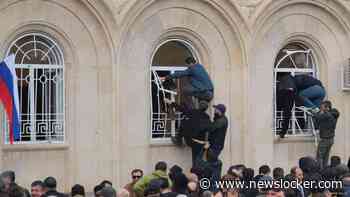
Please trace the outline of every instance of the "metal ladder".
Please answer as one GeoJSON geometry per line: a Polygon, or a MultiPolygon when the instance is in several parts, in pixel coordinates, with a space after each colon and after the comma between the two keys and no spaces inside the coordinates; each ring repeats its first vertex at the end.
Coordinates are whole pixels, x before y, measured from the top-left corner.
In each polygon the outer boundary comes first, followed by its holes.
{"type": "Polygon", "coordinates": [[[308,109],[303,106],[299,107],[296,107],[296,109],[298,109],[304,112],[305,115],[306,113],[306,117],[308,121],[306,121],[310,123],[310,125],[311,129],[313,137],[314,137],[314,141],[316,148],[318,145],[318,133],[316,129],[315,128],[314,122],[313,119],[313,115],[312,113],[308,111],[308,109]]]}

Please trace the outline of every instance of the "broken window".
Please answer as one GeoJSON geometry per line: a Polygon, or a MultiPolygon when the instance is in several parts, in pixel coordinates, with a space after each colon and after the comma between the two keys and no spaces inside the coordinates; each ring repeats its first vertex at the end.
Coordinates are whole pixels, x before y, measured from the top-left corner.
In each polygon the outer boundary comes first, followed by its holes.
{"type": "Polygon", "coordinates": [[[292,43],[283,48],[278,54],[275,62],[274,69],[274,128],[275,134],[279,134],[283,128],[284,123],[287,130],[287,135],[310,136],[314,133],[313,124],[311,119],[306,112],[297,108],[303,105],[301,100],[295,97],[293,92],[284,91],[279,91],[280,81],[281,83],[281,78],[287,75],[295,76],[298,75],[310,75],[317,78],[317,73],[315,60],[312,53],[312,50],[303,45],[299,43],[292,43]],[[291,100],[291,97],[296,98],[291,100]]]}
{"type": "Polygon", "coordinates": [[[181,40],[171,40],[162,44],[155,53],[152,61],[151,72],[151,96],[152,100],[151,105],[151,140],[164,139],[170,139],[171,136],[174,136],[180,126],[182,117],[181,113],[176,111],[171,107],[171,103],[176,102],[174,103],[180,104],[186,102],[188,98],[182,94],[182,89],[188,82],[187,78],[176,79],[169,83],[163,83],[162,78],[177,71],[181,71],[187,69],[186,63],[185,62],[186,58],[194,56],[193,49],[189,43],[181,40]]]}

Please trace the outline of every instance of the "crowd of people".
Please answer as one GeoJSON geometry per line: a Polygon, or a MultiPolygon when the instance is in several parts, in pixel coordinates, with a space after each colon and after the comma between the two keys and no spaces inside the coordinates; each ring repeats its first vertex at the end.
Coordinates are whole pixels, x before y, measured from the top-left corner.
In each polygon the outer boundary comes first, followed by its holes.
{"type": "MultiPolygon", "coordinates": [[[[169,170],[166,162],[162,161],[157,162],[153,172],[145,175],[142,169],[135,169],[131,171],[131,182],[116,190],[112,182],[105,180],[98,184],[93,189],[95,197],[198,197],[261,197],[265,196],[270,197],[274,196],[279,197],[329,197],[333,196],[350,197],[350,157],[347,165],[343,164],[339,156],[332,156],[329,165],[322,168],[318,161],[311,157],[301,157],[297,166],[291,168],[290,171],[286,171],[282,168],[276,167],[272,169],[267,165],[262,165],[256,175],[254,170],[242,164],[232,166],[217,179],[223,181],[240,181],[248,187],[242,187],[230,185],[223,185],[217,188],[218,184],[211,182],[211,187],[205,187],[199,183],[201,180],[206,179],[211,181],[215,180],[213,170],[209,165],[207,168],[192,168],[186,171],[177,165],[172,166],[169,170]],[[291,181],[296,180],[301,183],[307,181],[338,181],[342,184],[328,186],[328,188],[315,188],[291,187],[286,188],[283,186],[277,187],[267,184],[263,187],[255,185],[254,188],[249,182],[266,181],[274,181],[278,180],[291,181]]],[[[1,174],[0,185],[0,197],[74,197],[82,197],[89,196],[85,191],[84,186],[77,184],[72,187],[70,193],[65,193],[57,191],[57,183],[55,177],[48,177],[43,180],[36,180],[31,185],[30,191],[16,183],[15,171],[6,171],[1,174]]]]}
{"type": "MultiPolygon", "coordinates": [[[[274,196],[283,197],[305,197],[310,196],[315,197],[328,197],[335,196],[350,197],[350,157],[347,165],[343,164],[339,156],[332,156],[330,164],[322,168],[320,163],[313,157],[303,157],[299,159],[297,166],[291,168],[289,172],[285,172],[283,168],[277,167],[272,169],[267,165],[262,165],[256,175],[254,170],[242,164],[230,166],[227,171],[222,173],[220,168],[219,174],[217,174],[217,168],[210,165],[193,167],[187,171],[176,165],[172,166],[169,170],[166,162],[160,161],[156,164],[153,172],[144,176],[142,169],[136,169],[131,172],[131,177],[132,181],[122,188],[118,193],[118,197],[159,197],[183,197],[187,196],[194,197],[221,197],[225,196],[240,197],[250,197],[265,196],[270,197],[274,196]],[[277,187],[267,184],[262,187],[249,185],[251,182],[266,181],[272,181],[274,180],[292,181],[296,179],[300,183],[307,181],[314,181],[318,183],[322,181],[337,181],[342,184],[330,184],[329,188],[311,187],[306,188],[300,187],[287,187],[281,186],[277,187]],[[223,187],[218,187],[217,181],[240,181],[246,185],[242,188],[237,185],[220,185],[223,187]],[[201,185],[201,180],[210,180],[210,186],[206,185],[201,185]]],[[[95,195],[98,196],[98,190],[95,189],[95,195]]]]}

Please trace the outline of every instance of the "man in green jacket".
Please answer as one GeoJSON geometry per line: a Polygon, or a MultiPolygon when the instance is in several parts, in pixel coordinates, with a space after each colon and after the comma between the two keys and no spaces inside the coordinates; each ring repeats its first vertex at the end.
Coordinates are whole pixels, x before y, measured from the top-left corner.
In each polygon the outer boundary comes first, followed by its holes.
{"type": "Polygon", "coordinates": [[[316,125],[319,129],[320,137],[320,141],[318,145],[316,157],[322,168],[326,167],[328,163],[328,160],[331,148],[334,142],[335,132],[337,122],[339,115],[338,109],[332,108],[332,103],[329,101],[323,101],[320,107],[320,112],[316,113],[314,116],[316,125]]]}
{"type": "Polygon", "coordinates": [[[142,197],[144,196],[144,192],[147,187],[151,181],[157,179],[161,178],[165,178],[168,179],[170,187],[172,185],[171,181],[168,176],[167,173],[167,165],[165,162],[161,161],[160,161],[155,165],[155,171],[149,175],[143,177],[138,181],[136,183],[133,188],[134,192],[135,192],[137,197],[142,197]]]}

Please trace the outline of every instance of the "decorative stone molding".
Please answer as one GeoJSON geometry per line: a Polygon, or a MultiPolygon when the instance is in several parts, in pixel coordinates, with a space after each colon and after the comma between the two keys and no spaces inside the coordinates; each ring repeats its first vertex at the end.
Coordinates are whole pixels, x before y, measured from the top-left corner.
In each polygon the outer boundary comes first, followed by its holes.
{"type": "Polygon", "coordinates": [[[340,0],[338,1],[349,9],[350,7],[350,0],[340,0]]]}
{"type": "Polygon", "coordinates": [[[247,7],[255,7],[259,5],[262,1],[263,0],[237,0],[237,1],[240,6],[247,7]]]}
{"type": "Polygon", "coordinates": [[[117,14],[120,14],[122,11],[126,6],[126,4],[130,1],[124,0],[113,0],[115,5],[116,5],[117,10],[117,14]]]}
{"type": "Polygon", "coordinates": [[[242,13],[244,17],[249,18],[253,15],[254,12],[257,8],[263,1],[264,0],[235,0],[235,1],[240,7],[242,13]]]}

